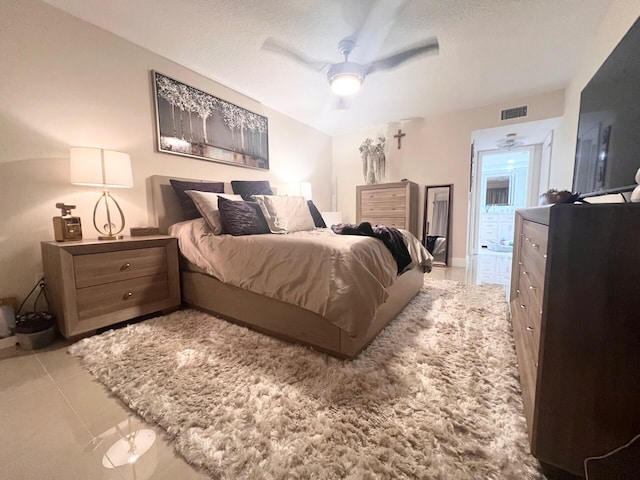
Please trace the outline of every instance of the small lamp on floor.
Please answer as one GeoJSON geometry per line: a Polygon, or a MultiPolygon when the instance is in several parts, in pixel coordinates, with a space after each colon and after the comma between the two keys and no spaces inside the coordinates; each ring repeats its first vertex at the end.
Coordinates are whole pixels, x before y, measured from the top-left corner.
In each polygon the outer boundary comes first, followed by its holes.
{"type": "Polygon", "coordinates": [[[114,240],[123,238],[122,232],[125,226],[125,218],[122,210],[119,205],[109,192],[109,188],[133,187],[130,156],[124,153],[96,148],[75,147],[70,150],[71,184],[102,187],[104,191],[94,207],[93,218],[94,227],[100,234],[98,240],[114,240]],[[102,228],[98,227],[97,214],[100,202],[104,202],[106,213],[106,222],[102,228]],[[113,221],[110,205],[114,206],[120,218],[119,229],[113,221]]]}

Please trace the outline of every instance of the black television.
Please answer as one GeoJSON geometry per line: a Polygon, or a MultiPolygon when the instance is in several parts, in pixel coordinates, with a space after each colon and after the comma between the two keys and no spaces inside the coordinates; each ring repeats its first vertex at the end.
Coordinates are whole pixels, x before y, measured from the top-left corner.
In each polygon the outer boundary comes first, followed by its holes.
{"type": "Polygon", "coordinates": [[[634,180],[636,172],[640,166],[640,18],[632,26],[582,91],[581,98],[573,182],[573,192],[580,192],[583,197],[631,191],[636,185],[634,180]]]}

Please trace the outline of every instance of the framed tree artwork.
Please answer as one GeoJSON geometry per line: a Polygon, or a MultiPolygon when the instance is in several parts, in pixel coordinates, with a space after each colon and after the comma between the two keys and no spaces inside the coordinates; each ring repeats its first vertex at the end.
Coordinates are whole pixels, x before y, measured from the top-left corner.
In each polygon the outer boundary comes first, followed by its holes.
{"type": "Polygon", "coordinates": [[[253,168],[269,169],[268,142],[268,117],[257,114],[164,75],[152,71],[155,104],[158,150],[162,152],[253,168]]]}

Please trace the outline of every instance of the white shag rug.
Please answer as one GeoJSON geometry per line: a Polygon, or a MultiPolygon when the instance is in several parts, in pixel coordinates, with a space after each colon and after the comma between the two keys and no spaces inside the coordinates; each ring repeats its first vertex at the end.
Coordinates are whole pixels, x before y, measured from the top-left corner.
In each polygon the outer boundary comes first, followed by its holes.
{"type": "Polygon", "coordinates": [[[79,341],[68,349],[115,395],[146,420],[162,427],[184,459],[218,479],[475,479],[542,479],[537,462],[529,453],[516,362],[504,289],[496,286],[476,286],[426,279],[422,291],[355,361],[340,360],[304,347],[283,342],[194,310],[184,310],[79,341]]]}

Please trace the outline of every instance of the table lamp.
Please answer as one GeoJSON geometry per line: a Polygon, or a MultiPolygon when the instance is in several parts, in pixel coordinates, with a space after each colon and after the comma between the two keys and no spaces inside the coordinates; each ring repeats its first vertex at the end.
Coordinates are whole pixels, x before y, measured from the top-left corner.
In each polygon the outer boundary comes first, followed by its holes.
{"type": "Polygon", "coordinates": [[[70,149],[70,161],[71,183],[77,185],[102,187],[103,191],[94,208],[93,215],[94,226],[100,234],[98,240],[114,240],[123,238],[122,232],[125,226],[125,219],[122,209],[110,193],[108,188],[133,187],[130,156],[124,153],[96,148],[74,147],[70,149]],[[98,206],[104,201],[106,212],[106,222],[102,228],[98,227],[97,216],[98,206]],[[114,205],[120,217],[120,228],[116,230],[117,226],[112,222],[110,204],[114,205]]]}

